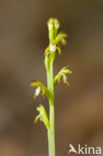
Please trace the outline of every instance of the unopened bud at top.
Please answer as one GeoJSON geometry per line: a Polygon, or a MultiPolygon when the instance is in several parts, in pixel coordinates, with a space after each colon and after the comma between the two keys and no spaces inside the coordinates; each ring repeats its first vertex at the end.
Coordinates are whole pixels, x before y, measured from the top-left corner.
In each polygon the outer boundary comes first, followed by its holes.
{"type": "Polygon", "coordinates": [[[49,40],[52,41],[50,40],[54,39],[54,19],[52,18],[50,18],[48,22],[47,22],[49,34],[49,40]]]}
{"type": "Polygon", "coordinates": [[[49,32],[49,40],[52,41],[50,40],[55,39],[56,36],[59,28],[60,26],[60,25],[59,21],[55,18],[50,18],[47,23],[49,32]]]}
{"type": "MultiPolygon", "coordinates": [[[[60,23],[55,17],[54,22],[55,34],[56,35],[57,35],[58,30],[60,26],[60,23]]],[[[55,37],[56,37],[56,36],[55,36],[55,37]]]]}
{"type": "Polygon", "coordinates": [[[52,18],[50,18],[47,23],[49,29],[50,31],[53,27],[54,23],[54,19],[52,18]]]}

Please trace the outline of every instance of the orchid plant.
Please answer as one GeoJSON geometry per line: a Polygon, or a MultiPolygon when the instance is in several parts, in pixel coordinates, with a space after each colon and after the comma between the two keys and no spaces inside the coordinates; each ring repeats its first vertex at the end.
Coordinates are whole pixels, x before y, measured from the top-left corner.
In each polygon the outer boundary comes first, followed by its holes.
{"type": "Polygon", "coordinates": [[[43,122],[46,128],[48,136],[48,146],[49,156],[55,156],[55,113],[54,96],[54,90],[55,86],[63,80],[63,82],[69,86],[71,86],[70,85],[67,79],[67,74],[72,74],[72,72],[69,68],[69,66],[63,67],[55,77],[53,75],[53,65],[56,54],[57,51],[60,56],[61,54],[61,45],[65,45],[66,43],[67,34],[66,34],[62,32],[58,32],[58,30],[60,26],[60,22],[55,18],[50,18],[47,23],[49,36],[49,46],[45,49],[44,56],[44,62],[47,74],[47,87],[37,80],[33,80],[31,84],[32,87],[36,87],[34,95],[34,99],[35,98],[41,94],[42,94],[42,98],[45,94],[47,96],[49,104],[49,115],[47,115],[47,113],[43,105],[39,105],[41,106],[37,107],[37,110],[39,113],[35,119],[35,123],[39,120],[43,122]]]}

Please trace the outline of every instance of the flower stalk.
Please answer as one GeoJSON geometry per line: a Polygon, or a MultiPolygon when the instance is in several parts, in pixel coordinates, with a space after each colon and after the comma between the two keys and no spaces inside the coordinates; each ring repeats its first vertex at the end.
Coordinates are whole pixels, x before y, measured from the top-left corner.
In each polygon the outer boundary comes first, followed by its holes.
{"type": "Polygon", "coordinates": [[[49,149],[48,153],[49,151],[49,156],[55,156],[55,125],[54,121],[55,123],[54,118],[55,118],[54,115],[55,114],[54,111],[54,90],[53,75],[53,61],[55,60],[51,60],[50,63],[49,67],[50,67],[47,71],[47,85],[48,89],[50,92],[52,96],[52,99],[49,99],[49,116],[50,128],[48,130],[48,151],[49,149]]]}
{"type": "Polygon", "coordinates": [[[47,130],[48,140],[48,148],[49,156],[56,156],[55,147],[55,113],[54,96],[54,89],[56,85],[59,81],[59,84],[62,78],[63,80],[63,82],[69,86],[70,85],[67,79],[67,74],[72,74],[72,71],[68,69],[69,67],[67,66],[61,69],[59,73],[54,77],[53,72],[53,65],[56,53],[58,50],[58,54],[61,55],[61,45],[65,45],[66,44],[66,40],[65,39],[67,36],[68,35],[62,32],[58,33],[58,30],[60,26],[60,24],[58,20],[54,18],[50,18],[47,23],[49,36],[49,45],[46,49],[44,55],[45,56],[44,61],[45,66],[47,74],[47,87],[43,85],[40,81],[36,80],[33,80],[32,84],[31,82],[31,86],[33,86],[37,87],[34,94],[34,98],[38,96],[42,91],[42,96],[46,95],[48,99],[49,103],[49,117],[47,114],[45,109],[43,105],[39,105],[41,106],[37,107],[37,111],[39,111],[39,113],[36,118],[35,121],[36,122],[40,119],[44,124],[47,130]]]}

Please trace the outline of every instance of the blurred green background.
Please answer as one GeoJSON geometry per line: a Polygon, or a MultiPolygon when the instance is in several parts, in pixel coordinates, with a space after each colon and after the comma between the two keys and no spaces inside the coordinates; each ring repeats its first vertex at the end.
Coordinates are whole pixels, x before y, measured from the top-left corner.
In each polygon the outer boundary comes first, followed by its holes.
{"type": "Polygon", "coordinates": [[[48,43],[47,20],[51,17],[55,17],[59,19],[61,23],[61,27],[60,30],[64,30],[68,34],[69,34],[67,46],[62,48],[62,56],[56,56],[54,67],[54,75],[64,66],[69,65],[74,73],[68,78],[71,84],[70,88],[62,84],[61,86],[57,85],[55,92],[56,123],[56,148],[57,156],[68,156],[69,143],[75,146],[78,144],[84,145],[85,144],[93,146],[103,146],[103,0],[56,0],[52,1],[42,0],[8,0],[0,0],[0,156],[47,156],[47,136],[45,128],[43,124],[39,122],[35,126],[33,123],[34,117],[37,115],[36,108],[41,102],[48,110],[48,104],[47,99],[38,98],[33,100],[34,89],[30,87],[30,80],[37,79],[46,84],[46,74],[43,61],[44,57],[44,51],[48,43]]]}

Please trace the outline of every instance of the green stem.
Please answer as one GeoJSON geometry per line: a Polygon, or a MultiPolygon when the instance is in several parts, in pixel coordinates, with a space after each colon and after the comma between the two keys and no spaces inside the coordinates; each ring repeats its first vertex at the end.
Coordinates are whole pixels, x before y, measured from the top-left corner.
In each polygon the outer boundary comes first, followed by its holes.
{"type": "MultiPolygon", "coordinates": [[[[47,71],[47,82],[48,88],[52,96],[53,97],[49,99],[49,114],[50,128],[48,131],[48,144],[49,156],[55,156],[55,126],[54,115],[55,117],[54,108],[54,92],[53,77],[53,59],[51,59],[50,64],[50,66],[48,67],[50,67],[47,71]]],[[[51,57],[53,58],[52,55],[51,57]]]]}

